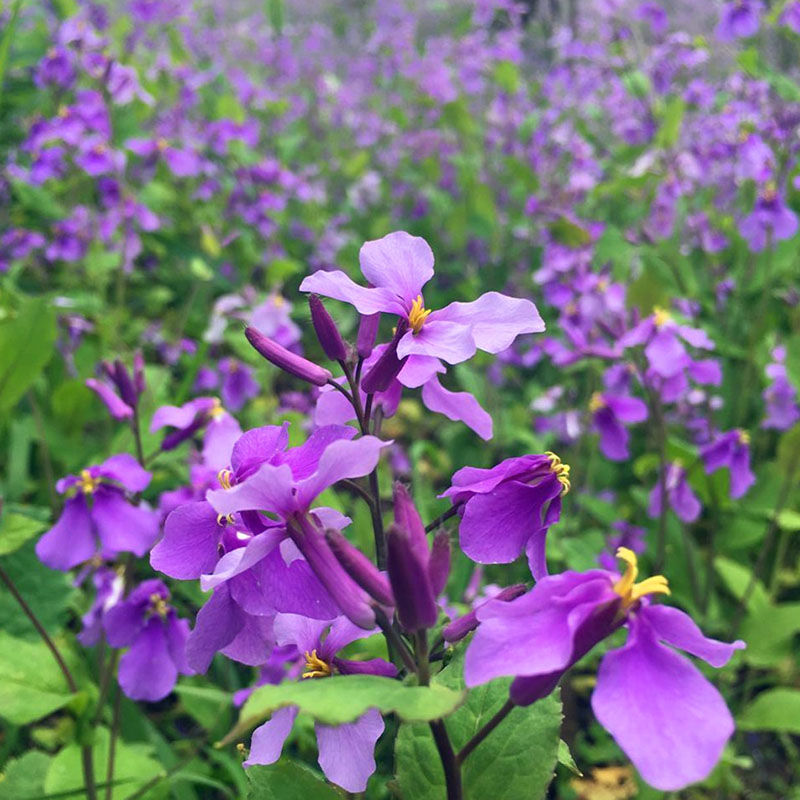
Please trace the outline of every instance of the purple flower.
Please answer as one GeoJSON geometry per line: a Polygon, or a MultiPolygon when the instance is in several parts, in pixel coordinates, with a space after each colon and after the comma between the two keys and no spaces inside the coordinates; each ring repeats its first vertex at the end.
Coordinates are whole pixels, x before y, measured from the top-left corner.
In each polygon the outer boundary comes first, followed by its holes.
{"type": "Polygon", "coordinates": [[[101,136],[89,136],[81,141],[78,152],[74,157],[75,163],[89,175],[95,177],[102,175],[119,172],[125,167],[125,153],[113,150],[101,136]]]}
{"type": "MultiPolygon", "coordinates": [[[[305,660],[304,679],[323,679],[334,674],[369,674],[395,677],[396,671],[393,665],[379,658],[366,661],[354,661],[338,658],[337,653],[345,646],[365,637],[365,631],[343,617],[328,621],[309,620],[295,615],[277,615],[274,626],[277,645],[293,645],[305,660]]],[[[357,793],[365,790],[369,776],[375,771],[374,746],[384,729],[383,719],[377,710],[371,709],[353,722],[336,726],[315,723],[315,728],[319,752],[319,764],[326,777],[349,792],[357,793]]],[[[279,759],[298,712],[296,707],[290,706],[274,712],[270,720],[253,731],[250,751],[245,767],[257,764],[272,764],[279,759]]]]}
{"type": "Polygon", "coordinates": [[[630,436],[624,423],[635,423],[647,420],[647,408],[645,403],[637,397],[596,392],[592,395],[589,406],[594,426],[600,435],[600,450],[610,460],[621,461],[629,457],[628,441],[630,436]]]}
{"type": "Polygon", "coordinates": [[[795,33],[800,34],[800,3],[796,0],[791,0],[784,8],[779,18],[780,24],[789,28],[795,33]]]}
{"type": "Polygon", "coordinates": [[[220,360],[219,365],[222,375],[221,395],[224,406],[235,412],[240,410],[248,400],[258,395],[261,387],[253,378],[252,369],[235,358],[225,358],[220,360]]]}
{"type": "Polygon", "coordinates": [[[800,409],[797,402],[797,392],[789,380],[784,362],[786,354],[785,347],[776,347],[772,353],[774,362],[766,366],[765,372],[772,382],[762,393],[766,408],[766,416],[760,425],[764,428],[771,428],[779,430],[788,430],[800,417],[800,409]]]}
{"type": "Polygon", "coordinates": [[[597,644],[625,624],[629,631],[626,645],[609,651],[602,658],[592,699],[592,709],[648,783],[664,791],[676,790],[705,777],[712,770],[734,728],[733,720],[718,690],[686,659],[666,645],[684,650],[719,668],[745,643],[728,644],[705,637],[689,616],[674,608],[650,604],[648,595],[670,592],[665,578],[659,575],[637,583],[637,559],[635,553],[622,547],[616,555],[627,563],[624,574],[598,569],[583,573],[569,572],[542,578],[529,593],[509,602],[490,601],[477,610],[479,626],[466,653],[464,677],[468,687],[480,685],[500,676],[514,676],[510,689],[511,701],[525,706],[551,693],[567,670],[597,644]]]}
{"type": "Polygon", "coordinates": [[[40,87],[51,85],[63,88],[69,88],[75,80],[75,72],[71,51],[65,48],[57,46],[49,49],[37,66],[35,77],[36,85],[40,87]]]}
{"type": "Polygon", "coordinates": [[[304,279],[299,289],[351,303],[361,313],[367,315],[383,312],[408,320],[409,329],[398,345],[398,357],[421,356],[440,359],[453,364],[469,359],[478,348],[494,354],[507,349],[519,334],[544,331],[544,323],[532,302],[491,292],[470,303],[453,303],[440,310],[425,309],[422,288],[433,275],[434,254],[424,239],[399,231],[363,245],[360,252],[361,270],[372,288],[361,287],[340,271],[320,271],[304,279]]]}
{"type": "Polygon", "coordinates": [[[145,390],[144,363],[140,352],[134,356],[133,375],[129,374],[125,366],[120,360],[116,360],[113,365],[107,362],[102,364],[107,380],[86,379],[86,386],[95,392],[103,402],[112,416],[119,420],[133,417],[139,397],[145,390]]]}
{"type": "Polygon", "coordinates": [[[92,576],[96,591],[95,598],[89,610],[82,618],[82,630],[77,636],[78,641],[85,647],[91,647],[99,642],[103,627],[103,620],[106,612],[118,602],[122,596],[124,589],[124,581],[122,577],[117,571],[104,567],[99,567],[92,576]]]}
{"type": "Polygon", "coordinates": [[[192,674],[184,656],[189,629],[186,621],[178,618],[174,609],[168,605],[169,591],[161,581],[153,579],[142,583],[131,592],[129,596],[106,612],[103,623],[109,645],[116,648],[129,647],[120,660],[118,679],[121,688],[130,699],[155,702],[164,698],[172,691],[179,674],[192,674]]]}
{"type": "Polygon", "coordinates": [[[614,570],[616,566],[615,555],[620,546],[628,549],[640,556],[645,550],[645,543],[646,529],[633,525],[623,520],[612,523],[612,527],[615,529],[616,533],[609,535],[607,539],[607,550],[599,555],[597,560],[601,567],[608,570],[614,570]]]}
{"type": "Polygon", "coordinates": [[[717,28],[717,37],[724,41],[753,36],[757,33],[760,25],[760,18],[764,5],[760,0],[732,0],[726,2],[721,12],[719,24],[717,28]]]}
{"type": "Polygon", "coordinates": [[[715,441],[702,448],[700,454],[705,466],[706,472],[710,474],[723,467],[728,467],[730,474],[730,494],[733,499],[737,499],[743,496],[755,481],[755,477],[750,468],[750,461],[749,434],[745,431],[737,429],[718,436],[715,441]]]}
{"type": "Polygon", "coordinates": [[[159,157],[163,159],[170,171],[177,177],[193,177],[201,174],[203,170],[203,163],[201,158],[194,150],[174,147],[165,139],[130,139],[125,144],[128,150],[143,158],[154,161],[159,157]]]}
{"type": "Polygon", "coordinates": [[[739,229],[741,234],[747,241],[751,250],[758,252],[762,251],[767,245],[768,240],[776,241],[793,238],[798,228],[798,219],[796,214],[786,206],[783,199],[773,186],[768,185],[757,198],[753,211],[740,222],[739,229]]]}
{"type": "Polygon", "coordinates": [[[90,559],[99,552],[105,557],[112,557],[121,552],[132,552],[140,557],[148,550],[157,536],[159,524],[158,515],[148,509],[131,504],[125,497],[125,490],[135,493],[145,490],[152,476],[129,454],[117,454],[99,465],[82,470],[79,476],[69,475],[56,483],[57,492],[69,495],[59,520],[37,543],[36,552],[41,561],[52,568],[65,571],[90,559]]]}
{"type": "MultiPolygon", "coordinates": [[[[664,486],[668,502],[679,519],[687,523],[694,522],[700,514],[702,507],[700,502],[690,487],[684,469],[678,461],[667,464],[664,482],[664,486]]],[[[660,516],[662,511],[661,494],[661,480],[654,487],[650,495],[648,513],[653,518],[660,516]]]]}
{"type": "Polygon", "coordinates": [[[556,454],[548,452],[542,455],[528,455],[507,459],[490,469],[464,467],[454,474],[451,487],[440,496],[450,498],[453,505],[461,506],[460,543],[467,556],[480,563],[510,563],[525,550],[532,574],[537,579],[546,574],[545,539],[547,531],[560,517],[562,498],[570,489],[569,468],[556,454]]]}

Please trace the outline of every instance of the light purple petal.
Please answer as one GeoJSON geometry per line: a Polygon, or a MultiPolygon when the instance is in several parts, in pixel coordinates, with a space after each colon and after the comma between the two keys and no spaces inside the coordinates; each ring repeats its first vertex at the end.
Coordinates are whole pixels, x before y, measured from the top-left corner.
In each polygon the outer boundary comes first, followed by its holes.
{"type": "Polygon", "coordinates": [[[91,515],[99,538],[104,550],[116,552],[132,552],[140,557],[150,549],[158,534],[159,528],[159,518],[156,512],[130,504],[118,491],[101,488],[95,492],[91,515]]]}
{"type": "Polygon", "coordinates": [[[135,700],[153,702],[163,699],[172,691],[179,673],[168,651],[164,622],[159,616],[153,616],[147,623],[136,641],[120,660],[118,678],[120,686],[128,697],[135,700]]]}
{"type": "Polygon", "coordinates": [[[98,467],[98,474],[116,481],[130,492],[141,492],[148,486],[152,477],[151,473],[144,469],[132,455],[122,452],[109,458],[98,467]]]}
{"type": "Polygon", "coordinates": [[[203,573],[212,571],[219,557],[218,548],[223,528],[217,521],[217,513],[207,502],[199,501],[179,506],[168,515],[164,527],[164,536],[151,551],[150,562],[153,568],[175,578],[186,580],[197,579],[203,573]]]}
{"type": "Polygon", "coordinates": [[[644,421],[647,417],[647,406],[644,401],[636,397],[621,395],[614,395],[606,394],[603,398],[608,406],[619,420],[626,423],[635,423],[644,421]]]}
{"type": "Polygon", "coordinates": [[[410,330],[401,338],[397,348],[397,354],[400,359],[412,355],[427,356],[443,360],[451,364],[463,362],[475,354],[476,350],[476,345],[469,327],[461,324],[444,320],[428,320],[417,334],[410,330]]]}
{"type": "Polygon", "coordinates": [[[321,457],[329,445],[336,441],[353,439],[356,435],[357,431],[352,427],[344,425],[332,425],[319,428],[313,432],[305,443],[288,451],[282,461],[290,466],[294,480],[299,481],[308,477],[317,470],[321,457]]]}
{"type": "Polygon", "coordinates": [[[305,278],[298,289],[304,292],[312,292],[351,304],[362,314],[368,315],[383,311],[400,315],[404,314],[405,310],[393,293],[383,288],[368,288],[358,285],[343,272],[338,270],[328,271],[320,270],[305,278]]]}
{"type": "Polygon", "coordinates": [[[40,538],[36,545],[36,553],[39,559],[50,568],[65,571],[92,558],[96,551],[97,547],[85,498],[81,493],[66,501],[61,516],[51,529],[40,538]]]}
{"type": "Polygon", "coordinates": [[[685,349],[671,329],[664,329],[657,332],[653,339],[645,348],[645,353],[652,368],[658,375],[668,378],[680,371],[688,364],[689,359],[685,349]]]}
{"type": "Polygon", "coordinates": [[[278,545],[281,539],[285,537],[285,529],[281,527],[271,527],[261,534],[252,537],[246,545],[226,553],[218,562],[212,574],[201,575],[200,582],[202,591],[208,591],[249,569],[262,559],[278,545]]]}
{"type": "Polygon", "coordinates": [[[242,434],[233,447],[230,461],[231,469],[240,477],[248,474],[261,464],[272,460],[273,456],[284,451],[288,443],[288,422],[280,426],[265,426],[249,430],[242,434]]]}
{"type": "Polygon", "coordinates": [[[244,614],[243,619],[243,624],[231,642],[224,646],[220,651],[223,655],[238,662],[252,666],[259,666],[266,663],[274,646],[274,641],[272,628],[273,620],[271,616],[256,616],[244,614]]]}
{"type": "MultiPolygon", "coordinates": [[[[275,617],[274,628],[275,641],[278,646],[295,645],[300,653],[309,652],[313,650],[320,651],[322,633],[332,624],[330,620],[309,619],[299,614],[279,614],[275,617]]],[[[364,633],[363,629],[357,628],[361,635],[359,638],[363,637],[364,633]]]]}
{"type": "Polygon", "coordinates": [[[319,724],[315,726],[319,751],[319,763],[325,776],[331,781],[351,793],[361,792],[366,789],[368,779],[376,769],[374,754],[375,745],[384,730],[384,722],[379,712],[373,708],[353,722],[336,726],[319,724]]]}
{"type": "Polygon", "coordinates": [[[197,414],[203,411],[208,411],[214,407],[214,399],[210,397],[201,397],[188,402],[180,407],[170,405],[162,406],[155,411],[151,422],[150,431],[154,432],[166,426],[182,429],[188,427],[194,420],[197,414]]]}
{"type": "Polygon", "coordinates": [[[249,755],[247,760],[243,762],[245,767],[259,764],[264,765],[275,763],[280,758],[285,741],[291,730],[298,712],[297,707],[291,706],[276,710],[269,721],[255,729],[252,735],[249,755]]]}
{"type": "Polygon", "coordinates": [[[86,386],[96,393],[106,406],[110,414],[117,420],[126,419],[133,416],[133,409],[128,405],[107,385],[95,379],[91,378],[85,381],[86,386]]]}
{"type": "Polygon", "coordinates": [[[469,326],[476,345],[479,349],[492,353],[498,353],[508,348],[520,334],[544,332],[545,325],[536,307],[530,300],[510,297],[497,292],[488,292],[472,302],[455,302],[438,311],[434,311],[427,320],[426,325],[438,320],[446,320],[463,324],[469,326]]]}
{"type": "Polygon", "coordinates": [[[260,466],[256,472],[241,483],[228,489],[222,489],[207,492],[206,499],[219,514],[227,515],[238,511],[257,510],[271,511],[287,516],[296,506],[293,494],[293,484],[291,470],[287,464],[276,465],[265,463],[260,466]]]}
{"type": "Polygon", "coordinates": [[[397,377],[401,384],[409,388],[417,388],[423,385],[433,378],[438,373],[442,373],[446,372],[446,368],[438,358],[427,356],[415,355],[408,358],[397,377]]]}
{"type": "Polygon", "coordinates": [[[322,387],[317,400],[314,412],[314,423],[318,426],[342,425],[356,418],[355,412],[352,405],[347,398],[338,391],[330,387],[322,387]]]}
{"type": "Polygon", "coordinates": [[[434,377],[423,386],[422,393],[422,401],[428,409],[441,414],[454,421],[461,421],[486,441],[491,439],[493,434],[493,422],[491,417],[480,405],[473,395],[467,392],[452,392],[441,386],[438,377],[434,377]]]}
{"type": "Polygon", "coordinates": [[[627,644],[623,648],[609,652],[601,662],[592,701],[594,713],[638,769],[646,782],[663,791],[674,791],[705,778],[714,767],[734,729],[733,720],[720,694],[687,659],[659,643],[645,621],[637,620],[631,627],[627,644]]]}
{"type": "Polygon", "coordinates": [[[198,612],[194,628],[188,637],[186,649],[187,662],[192,669],[201,674],[207,670],[215,653],[223,648],[233,640],[244,625],[244,615],[232,600],[227,586],[223,584],[215,590],[212,596],[198,612]]]}
{"type": "Polygon", "coordinates": [[[402,304],[401,314],[408,311],[411,305],[434,274],[434,258],[432,250],[425,240],[402,231],[396,231],[376,240],[368,241],[362,245],[359,255],[361,270],[366,279],[374,286],[389,290],[402,304]]]}
{"type": "Polygon", "coordinates": [[[226,413],[221,416],[211,419],[204,433],[202,455],[205,465],[214,470],[219,470],[227,467],[230,463],[233,448],[242,434],[241,427],[235,418],[226,413]]]}

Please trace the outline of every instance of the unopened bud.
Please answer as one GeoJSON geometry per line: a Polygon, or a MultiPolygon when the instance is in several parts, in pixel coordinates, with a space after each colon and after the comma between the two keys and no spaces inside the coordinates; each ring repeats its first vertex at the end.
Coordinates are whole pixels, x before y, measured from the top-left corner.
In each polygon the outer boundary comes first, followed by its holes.
{"type": "Polygon", "coordinates": [[[124,402],[134,409],[138,403],[138,394],[125,366],[119,359],[114,362],[114,382],[124,402]]]}
{"type": "Polygon", "coordinates": [[[361,385],[362,390],[368,394],[385,391],[396,377],[406,362],[407,356],[402,359],[397,358],[397,348],[400,340],[408,330],[408,324],[407,320],[401,320],[397,326],[394,337],[367,374],[363,378],[361,385]]]}
{"type": "Polygon", "coordinates": [[[312,293],[309,297],[309,302],[312,323],[318,339],[327,357],[334,361],[344,361],[347,357],[347,348],[340,334],[335,322],[325,307],[319,296],[312,293]]]}
{"type": "Polygon", "coordinates": [[[192,437],[201,429],[203,428],[208,421],[208,416],[204,412],[196,415],[195,419],[185,428],[179,428],[166,435],[161,444],[161,451],[167,451],[172,450],[183,442],[192,437]]]}
{"type": "Polygon", "coordinates": [[[381,314],[380,312],[370,315],[361,315],[356,344],[359,357],[366,358],[372,353],[380,323],[381,314]]]}
{"type": "Polygon", "coordinates": [[[352,545],[340,531],[333,529],[326,529],[325,534],[326,540],[333,553],[347,574],[363,589],[382,605],[387,606],[393,606],[394,602],[388,580],[377,568],[359,549],[352,545]]]}
{"type": "Polygon", "coordinates": [[[425,564],[420,561],[411,545],[407,532],[393,524],[389,529],[387,536],[387,567],[398,619],[404,630],[411,632],[432,628],[436,623],[438,615],[437,607],[425,564]]]}
{"type": "Polygon", "coordinates": [[[420,515],[405,485],[398,481],[394,483],[393,492],[394,516],[395,525],[407,533],[412,548],[422,564],[427,564],[430,556],[425,528],[420,515]]]}
{"type": "Polygon", "coordinates": [[[434,595],[438,597],[444,589],[449,576],[451,555],[450,538],[446,531],[442,530],[434,537],[428,564],[428,573],[434,595]]]}
{"type": "Polygon", "coordinates": [[[245,335],[249,342],[260,355],[284,371],[301,379],[318,386],[323,386],[331,379],[332,375],[329,371],[298,355],[293,353],[251,326],[245,328],[245,335]]]}
{"type": "Polygon", "coordinates": [[[146,391],[145,368],[145,364],[143,355],[141,350],[137,350],[133,357],[134,386],[138,395],[142,395],[146,391]]]}

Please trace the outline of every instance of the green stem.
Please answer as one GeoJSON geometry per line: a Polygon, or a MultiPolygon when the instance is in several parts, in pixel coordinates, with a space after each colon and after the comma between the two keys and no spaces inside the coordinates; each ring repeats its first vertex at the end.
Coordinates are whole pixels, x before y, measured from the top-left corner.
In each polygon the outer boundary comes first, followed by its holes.
{"type": "Polygon", "coordinates": [[[509,698],[505,703],[481,729],[477,731],[458,753],[456,758],[460,766],[466,759],[477,747],[505,718],[516,706],[509,698]]]}

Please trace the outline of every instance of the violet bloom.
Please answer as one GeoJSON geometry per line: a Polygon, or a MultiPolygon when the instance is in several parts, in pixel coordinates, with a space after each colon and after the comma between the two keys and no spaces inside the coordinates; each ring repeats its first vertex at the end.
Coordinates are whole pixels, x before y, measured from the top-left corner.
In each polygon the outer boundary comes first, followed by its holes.
{"type": "Polygon", "coordinates": [[[569,468],[553,452],[540,455],[528,455],[506,459],[490,469],[465,467],[454,473],[451,487],[440,496],[450,498],[454,506],[460,506],[462,517],[459,530],[461,547],[467,556],[480,563],[509,563],[526,552],[532,574],[537,580],[546,574],[545,541],[547,531],[560,517],[562,498],[570,489],[569,468]]]}
{"type": "Polygon", "coordinates": [[[758,31],[760,24],[760,18],[764,5],[760,0],[731,0],[723,6],[717,31],[717,37],[724,41],[731,41],[737,38],[743,38],[755,35],[758,31]]]}
{"type": "Polygon", "coordinates": [[[706,472],[710,474],[723,467],[728,467],[730,474],[730,494],[732,499],[737,499],[743,496],[755,481],[755,477],[750,468],[750,436],[745,430],[737,429],[718,436],[715,441],[702,448],[700,454],[705,466],[706,472]]]}
{"type": "Polygon", "coordinates": [[[137,353],[133,360],[133,374],[129,373],[124,364],[118,359],[112,364],[103,361],[102,368],[107,380],[90,378],[85,381],[86,386],[95,392],[106,406],[110,414],[117,420],[126,419],[133,417],[141,394],[145,391],[144,363],[141,353],[137,353]]]}
{"type": "Polygon", "coordinates": [[[663,791],[674,791],[706,777],[717,762],[735,727],[731,715],[717,689],[685,658],[670,648],[680,648],[719,668],[728,662],[734,651],[745,646],[740,640],[730,644],[706,638],[688,615],[675,608],[650,604],[648,594],[669,593],[667,580],[659,575],[637,583],[637,558],[633,552],[621,547],[616,555],[627,563],[624,574],[598,569],[582,573],[570,571],[541,579],[529,593],[509,602],[490,601],[477,610],[479,626],[466,652],[464,675],[467,687],[481,685],[498,677],[513,676],[509,697],[516,705],[528,705],[552,692],[565,673],[587,652],[623,625],[628,629],[628,640],[622,648],[609,650],[601,660],[592,700],[593,712],[637,768],[646,782],[663,791]]]}
{"type": "Polygon", "coordinates": [[[791,0],[784,8],[779,18],[779,23],[791,29],[795,34],[800,34],[800,2],[797,0],[791,0]]]}
{"type": "Polygon", "coordinates": [[[240,410],[248,400],[258,395],[260,390],[259,384],[253,378],[252,369],[235,358],[223,358],[219,363],[222,379],[221,393],[224,406],[235,412],[240,410]]]}
{"type": "Polygon", "coordinates": [[[177,177],[193,177],[201,174],[203,170],[203,164],[199,155],[194,150],[174,147],[165,139],[139,139],[135,138],[126,141],[125,146],[132,152],[141,157],[154,161],[161,157],[171,172],[177,177]]]}
{"type": "Polygon", "coordinates": [[[695,348],[714,349],[714,343],[703,330],[677,323],[668,312],[660,308],[654,308],[654,312],[620,337],[619,344],[622,349],[645,344],[645,353],[651,369],[662,378],[671,378],[691,366],[694,362],[685,349],[684,342],[695,348]]]}
{"type": "MultiPolygon", "coordinates": [[[[685,471],[679,461],[675,461],[667,465],[665,479],[665,489],[667,500],[678,518],[687,523],[693,522],[699,517],[702,507],[700,502],[689,485],[685,471]]],[[[653,518],[660,516],[662,511],[661,494],[661,482],[659,479],[650,494],[648,513],[653,518]]]]}
{"type": "MultiPolygon", "coordinates": [[[[368,674],[396,677],[396,670],[393,665],[379,658],[363,661],[340,659],[336,654],[347,645],[365,637],[365,631],[343,617],[328,621],[309,620],[297,615],[278,615],[274,624],[277,645],[293,645],[305,661],[304,679],[324,679],[332,675],[368,674]]],[[[354,793],[365,791],[369,776],[375,771],[374,748],[384,729],[384,723],[380,713],[375,709],[371,709],[353,722],[335,726],[316,723],[315,728],[319,752],[319,765],[327,778],[347,791],[354,793]]],[[[297,707],[289,706],[273,713],[271,718],[253,732],[250,751],[245,767],[257,764],[273,764],[279,759],[298,712],[297,707]]]]}
{"type": "Polygon", "coordinates": [[[56,524],[37,542],[36,551],[39,559],[49,567],[64,571],[90,559],[99,552],[105,557],[112,557],[121,552],[132,552],[139,557],[148,550],[157,536],[159,524],[158,515],[146,508],[134,505],[125,498],[125,491],[135,493],[143,491],[150,482],[151,476],[130,454],[117,454],[99,465],[82,470],[79,476],[67,476],[56,483],[57,492],[68,495],[61,515],[56,524]]]}
{"type": "Polygon", "coordinates": [[[760,425],[764,428],[770,428],[780,430],[788,430],[800,417],[800,409],[797,402],[797,392],[789,380],[784,362],[786,355],[785,347],[776,347],[772,353],[774,361],[765,368],[766,375],[770,378],[771,384],[762,392],[766,408],[766,416],[760,425]]]}
{"type": "Polygon", "coordinates": [[[179,619],[174,609],[167,602],[170,596],[167,588],[160,580],[152,579],[142,583],[132,591],[128,597],[118,603],[105,614],[103,625],[109,645],[116,648],[129,647],[120,660],[118,678],[121,689],[130,699],[154,702],[163,699],[172,691],[179,674],[191,674],[185,655],[186,643],[189,631],[187,620],[179,619]]]}
{"type": "Polygon", "coordinates": [[[122,575],[115,570],[105,567],[99,567],[92,576],[96,592],[95,598],[89,610],[82,618],[82,630],[76,637],[83,646],[90,647],[96,644],[100,640],[105,613],[119,601],[124,591],[124,581],[122,575]]]}
{"type": "Polygon", "coordinates": [[[798,219],[796,214],[787,207],[783,199],[773,186],[769,185],[756,200],[753,211],[740,222],[739,229],[742,236],[746,239],[751,250],[759,252],[764,250],[770,239],[773,245],[777,241],[793,238],[798,229],[798,219]]]}
{"type": "Polygon", "coordinates": [[[609,535],[606,542],[607,550],[598,556],[597,561],[602,568],[613,571],[616,565],[615,555],[619,548],[623,547],[634,552],[635,554],[640,555],[645,551],[645,544],[646,530],[642,527],[633,525],[626,521],[620,520],[611,524],[616,533],[609,535]]]}
{"type": "Polygon", "coordinates": [[[647,408],[645,403],[637,397],[596,392],[592,395],[589,405],[594,427],[600,436],[599,446],[602,453],[611,460],[621,461],[629,458],[629,433],[624,423],[632,423],[641,422],[647,419],[647,408]]]}

